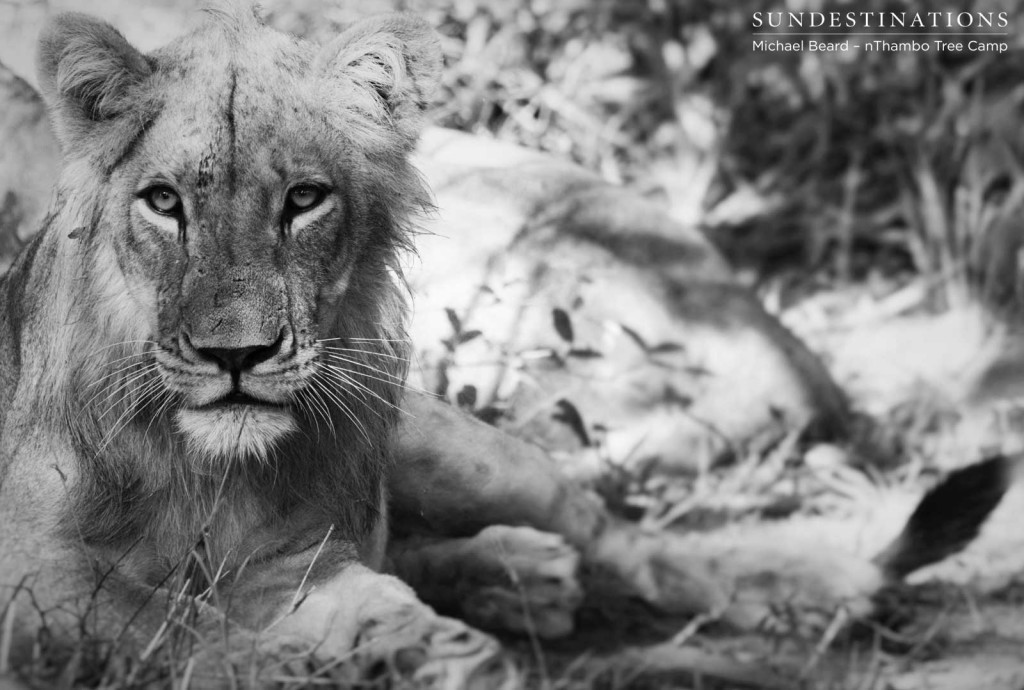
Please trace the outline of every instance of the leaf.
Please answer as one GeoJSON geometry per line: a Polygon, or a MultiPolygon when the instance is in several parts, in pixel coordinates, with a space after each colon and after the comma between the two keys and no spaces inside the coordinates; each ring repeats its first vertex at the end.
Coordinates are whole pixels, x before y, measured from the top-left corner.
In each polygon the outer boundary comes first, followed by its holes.
{"type": "Polygon", "coordinates": [[[679,391],[673,386],[667,385],[664,391],[664,401],[667,403],[678,406],[683,409],[687,409],[691,407],[693,403],[693,398],[690,396],[679,391]]]}
{"type": "Polygon", "coordinates": [[[627,326],[620,323],[619,327],[625,335],[626,334],[644,353],[648,352],[648,346],[646,342],[638,332],[627,326]]]}
{"type": "Polygon", "coordinates": [[[666,354],[680,352],[684,352],[686,348],[681,344],[673,342],[663,342],[665,343],[660,343],[652,347],[647,351],[649,355],[666,354]]]}
{"type": "Polygon", "coordinates": [[[571,344],[574,340],[574,335],[571,320],[568,314],[565,310],[556,307],[552,310],[552,314],[554,327],[559,336],[566,342],[571,344]]]}
{"type": "Polygon", "coordinates": [[[591,359],[602,358],[604,355],[600,352],[592,348],[586,347],[588,348],[573,348],[568,351],[567,356],[583,359],[591,359]]]}
{"type": "Polygon", "coordinates": [[[552,416],[553,419],[567,424],[580,440],[584,447],[590,447],[592,444],[583,419],[579,411],[572,403],[565,399],[560,399],[556,404],[557,410],[552,416]]]}
{"type": "Polygon", "coordinates": [[[461,321],[453,309],[449,308],[444,308],[449,322],[455,334],[460,334],[462,330],[462,326],[461,321]]]}
{"type": "Polygon", "coordinates": [[[457,405],[461,408],[472,410],[476,404],[478,395],[476,387],[472,385],[464,385],[458,392],[456,396],[457,405]]]}
{"type": "Polygon", "coordinates": [[[482,335],[482,331],[477,329],[473,329],[458,336],[458,342],[460,345],[471,341],[482,335]]]}

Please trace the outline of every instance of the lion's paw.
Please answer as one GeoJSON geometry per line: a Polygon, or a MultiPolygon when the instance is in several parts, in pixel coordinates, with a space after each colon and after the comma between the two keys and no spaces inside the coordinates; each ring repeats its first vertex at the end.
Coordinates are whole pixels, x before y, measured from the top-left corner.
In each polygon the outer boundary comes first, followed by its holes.
{"type": "Polygon", "coordinates": [[[572,633],[575,613],[583,599],[583,591],[578,580],[579,554],[559,536],[526,527],[493,526],[484,530],[466,545],[472,549],[473,568],[463,572],[474,581],[467,583],[468,594],[461,603],[462,616],[473,623],[488,628],[530,633],[543,638],[556,638],[572,633]]]}
{"type": "Polygon", "coordinates": [[[389,554],[394,571],[403,581],[410,583],[422,599],[444,611],[454,612],[471,623],[485,628],[527,633],[548,639],[563,636],[573,631],[575,613],[584,598],[578,578],[580,555],[560,536],[525,527],[490,526],[469,539],[409,540],[393,545],[389,554]]]}
{"type": "Polygon", "coordinates": [[[436,615],[426,607],[411,607],[386,618],[365,622],[357,637],[356,654],[367,670],[367,675],[397,677],[411,682],[414,687],[442,690],[460,690],[473,688],[502,690],[518,687],[518,673],[495,639],[456,620],[436,615]]]}

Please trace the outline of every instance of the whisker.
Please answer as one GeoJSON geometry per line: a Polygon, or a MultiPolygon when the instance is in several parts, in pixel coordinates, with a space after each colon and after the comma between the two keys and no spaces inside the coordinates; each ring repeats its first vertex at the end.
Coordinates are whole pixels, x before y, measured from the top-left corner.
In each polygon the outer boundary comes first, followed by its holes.
{"type": "Polygon", "coordinates": [[[319,343],[337,341],[362,342],[376,342],[399,343],[410,344],[411,340],[407,338],[399,339],[360,338],[358,337],[337,337],[333,338],[317,339],[315,342],[319,343]]]}
{"type": "Polygon", "coordinates": [[[351,374],[343,369],[324,363],[324,373],[333,377],[341,383],[349,384],[355,388],[357,392],[368,394],[393,409],[400,410],[399,406],[386,399],[363,383],[354,378],[351,374]]]}
{"type": "MultiPolygon", "coordinates": [[[[344,415],[359,429],[367,443],[373,445],[370,437],[361,421],[344,402],[339,394],[331,390],[329,386],[324,386],[323,393],[338,406],[344,415]]],[[[314,379],[321,372],[317,371],[314,375],[314,379]]]]}
{"type": "Polygon", "coordinates": [[[104,412],[100,417],[100,419],[114,409],[122,402],[127,402],[130,407],[144,407],[151,393],[158,392],[161,387],[159,379],[152,378],[142,382],[135,387],[135,390],[128,389],[120,398],[118,403],[112,403],[104,412]]]}
{"type": "Polygon", "coordinates": [[[344,348],[333,346],[321,346],[321,350],[349,354],[357,354],[381,357],[405,363],[409,362],[408,358],[390,353],[381,352],[374,350],[351,348],[344,348]]]}
{"type": "Polygon", "coordinates": [[[100,416],[101,420],[115,405],[109,401],[116,395],[123,399],[127,394],[132,384],[141,378],[144,378],[158,368],[157,364],[153,363],[134,373],[127,377],[111,390],[105,389],[98,392],[83,406],[87,408],[94,400],[105,392],[107,392],[106,396],[100,404],[108,409],[100,416]],[[121,391],[126,392],[121,395],[121,391]]]}
{"type": "Polygon", "coordinates": [[[292,400],[300,413],[305,417],[312,418],[316,427],[316,432],[319,437],[319,425],[317,419],[312,413],[310,405],[303,395],[293,395],[292,400]]]}
{"type": "Polygon", "coordinates": [[[109,366],[131,359],[139,357],[143,357],[149,354],[145,351],[131,353],[104,363],[109,366]]]}
{"type": "MultiPolygon", "coordinates": [[[[142,364],[139,362],[132,362],[106,374],[88,385],[89,388],[101,384],[120,373],[131,369],[142,364]]],[[[135,357],[142,357],[146,353],[140,353],[122,358],[112,363],[135,357]]]]}
{"type": "MultiPolygon", "coordinates": [[[[129,362],[129,363],[105,374],[98,379],[89,383],[87,389],[102,384],[111,378],[116,376],[122,372],[140,364],[139,362],[129,362]]],[[[90,354],[90,358],[106,350],[116,347],[132,344],[150,344],[157,345],[156,341],[146,340],[132,340],[130,341],[124,341],[99,348],[95,350],[90,354]]],[[[145,350],[137,352],[133,352],[105,363],[108,366],[113,366],[132,359],[144,357],[149,353],[145,350]]],[[[91,403],[94,398],[87,402],[91,403]]]]}
{"type": "MultiPolygon", "coordinates": [[[[328,377],[323,379],[324,383],[329,383],[338,397],[343,397],[346,393],[350,392],[351,388],[347,386],[350,382],[337,377],[328,377]]],[[[369,405],[364,392],[357,389],[354,392],[359,396],[359,400],[365,408],[382,420],[383,417],[373,406],[369,405]]],[[[322,374],[326,375],[332,373],[324,370],[322,374]]],[[[324,392],[329,392],[326,388],[324,392]]]]}
{"type": "MultiPolygon", "coordinates": [[[[338,361],[365,369],[388,378],[389,380],[378,379],[361,372],[349,372],[355,375],[359,375],[377,380],[387,384],[399,385],[403,390],[419,393],[426,395],[431,395],[431,393],[421,387],[410,384],[407,378],[393,373],[371,364],[338,354],[328,352],[323,354],[338,361]]],[[[321,360],[321,363],[329,365],[329,363],[321,360]]]]}
{"type": "Polygon", "coordinates": [[[150,422],[143,435],[147,436],[152,426],[156,419],[162,416],[173,401],[173,395],[165,388],[163,388],[159,395],[163,396],[163,400],[159,405],[153,415],[150,422]]]}
{"type": "Polygon", "coordinates": [[[97,406],[106,408],[99,418],[105,417],[107,413],[116,406],[116,401],[123,399],[128,395],[131,384],[135,381],[146,376],[152,372],[152,368],[135,373],[115,386],[97,391],[86,403],[81,406],[81,409],[89,409],[93,401],[97,400],[101,395],[107,394],[97,406]]]}
{"type": "Polygon", "coordinates": [[[350,356],[340,354],[331,352],[322,352],[323,355],[343,362],[359,366],[375,373],[394,379],[399,383],[404,383],[404,377],[375,365],[361,361],[350,356]]]}
{"type": "Polygon", "coordinates": [[[353,337],[347,339],[351,342],[374,342],[397,343],[409,344],[412,341],[408,338],[398,338],[394,339],[378,338],[371,338],[353,337]]]}
{"type": "Polygon", "coordinates": [[[138,344],[147,344],[158,345],[157,341],[147,340],[126,340],[98,348],[89,354],[88,358],[91,358],[106,350],[127,345],[138,344]]]}
{"type": "Polygon", "coordinates": [[[344,363],[363,367],[389,378],[382,378],[362,371],[358,372],[348,370],[335,364],[321,360],[321,364],[326,367],[333,369],[339,369],[353,376],[358,376],[383,383],[390,386],[397,386],[402,389],[411,389],[404,380],[389,372],[377,370],[366,366],[360,362],[341,357],[335,356],[332,358],[344,363]]]}
{"type": "MultiPolygon", "coordinates": [[[[361,424],[358,419],[353,419],[353,410],[346,401],[349,391],[347,388],[342,387],[342,382],[327,376],[323,370],[317,372],[317,380],[322,384],[320,389],[321,393],[327,397],[327,399],[342,409],[351,420],[361,424]]],[[[366,408],[380,417],[379,413],[370,406],[366,408]]],[[[350,401],[354,403],[355,399],[350,401]]]]}
{"type": "MultiPolygon", "coordinates": [[[[96,452],[101,454],[113,440],[119,434],[141,413],[145,406],[142,404],[130,406],[124,411],[105,436],[96,452]]],[[[160,390],[154,385],[160,382],[154,379],[146,384],[140,402],[144,402],[149,397],[160,390]]]]}
{"type": "Polygon", "coordinates": [[[319,419],[320,413],[314,406],[311,396],[305,393],[305,391],[301,391],[296,395],[292,397],[302,412],[313,421],[315,426],[316,436],[319,437],[320,433],[319,419]]]}
{"type": "Polygon", "coordinates": [[[395,387],[395,383],[369,375],[364,372],[351,370],[343,366],[329,362],[321,361],[320,363],[325,372],[339,378],[363,391],[377,395],[376,391],[372,390],[366,381],[377,381],[382,383],[389,387],[395,387]]]}
{"type": "Polygon", "coordinates": [[[313,384],[310,389],[311,394],[316,396],[316,400],[326,425],[330,428],[332,434],[336,439],[337,433],[332,420],[331,420],[329,408],[325,400],[324,400],[315,384],[317,383],[314,378],[313,384]]]}

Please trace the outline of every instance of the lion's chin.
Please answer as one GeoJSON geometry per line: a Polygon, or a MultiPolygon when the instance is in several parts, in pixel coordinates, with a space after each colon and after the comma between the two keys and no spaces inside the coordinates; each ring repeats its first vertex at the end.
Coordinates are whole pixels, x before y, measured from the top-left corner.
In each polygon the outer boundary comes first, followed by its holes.
{"type": "Polygon", "coordinates": [[[250,405],[226,405],[213,408],[197,409],[179,409],[176,413],[176,423],[180,432],[186,436],[191,451],[196,455],[214,462],[250,458],[262,461],[266,460],[277,442],[297,429],[293,415],[287,409],[250,405]]]}

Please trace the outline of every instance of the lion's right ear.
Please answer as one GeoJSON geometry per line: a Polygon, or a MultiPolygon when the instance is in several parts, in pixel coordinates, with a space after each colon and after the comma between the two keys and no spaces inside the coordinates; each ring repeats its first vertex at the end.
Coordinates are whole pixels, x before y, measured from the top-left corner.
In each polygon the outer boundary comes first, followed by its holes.
{"type": "Polygon", "coordinates": [[[130,109],[134,90],[151,74],[152,69],[144,56],[138,51],[115,29],[107,23],[79,13],[65,13],[51,19],[41,34],[38,51],[38,74],[41,90],[48,105],[56,134],[65,153],[90,132],[96,124],[116,118],[130,109]]]}
{"type": "MultiPolygon", "coordinates": [[[[362,109],[377,120],[390,124],[411,140],[416,137],[422,124],[422,113],[440,79],[443,58],[439,36],[428,24],[414,15],[400,13],[368,17],[354,24],[321,49],[313,65],[314,71],[326,76],[347,80],[366,94],[371,94],[377,103],[362,109]]],[[[362,105],[356,97],[348,106],[357,108],[362,105]]]]}

